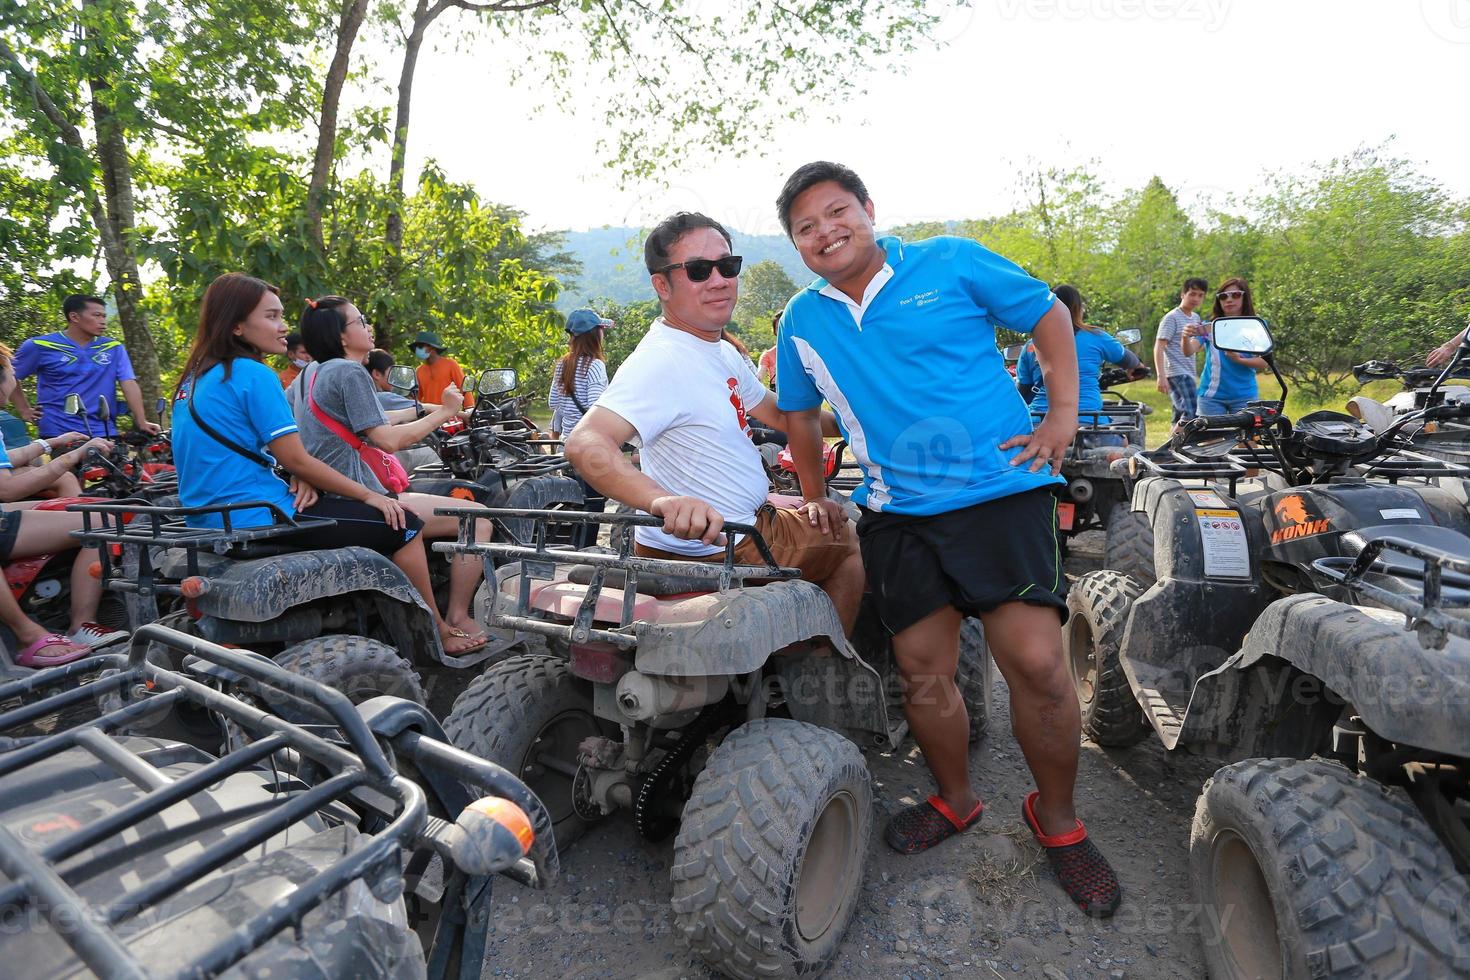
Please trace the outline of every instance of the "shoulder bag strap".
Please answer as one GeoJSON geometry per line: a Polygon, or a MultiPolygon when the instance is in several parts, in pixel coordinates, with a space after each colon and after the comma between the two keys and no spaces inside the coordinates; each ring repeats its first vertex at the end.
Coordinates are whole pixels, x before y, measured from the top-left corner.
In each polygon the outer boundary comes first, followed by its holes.
{"type": "Polygon", "coordinates": [[[200,379],[196,379],[191,393],[191,397],[186,400],[186,406],[190,416],[201,431],[222,445],[240,455],[270,470],[274,468],[272,463],[260,454],[247,449],[224,436],[206,422],[197,412],[194,405],[200,391],[200,379]]]}
{"type": "Polygon", "coordinates": [[[345,442],[356,451],[360,450],[364,443],[362,439],[350,431],[342,424],[328,415],[315,401],[312,393],[315,382],[320,373],[320,367],[313,374],[307,389],[307,397],[309,409],[322,425],[345,442]]]}

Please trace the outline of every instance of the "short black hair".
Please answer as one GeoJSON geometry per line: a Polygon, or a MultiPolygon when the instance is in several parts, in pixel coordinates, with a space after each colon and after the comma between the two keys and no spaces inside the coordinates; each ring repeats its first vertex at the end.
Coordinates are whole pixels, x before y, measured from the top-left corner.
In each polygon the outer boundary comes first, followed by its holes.
{"type": "Polygon", "coordinates": [[[365,364],[370,373],[385,373],[395,365],[395,359],[391,353],[382,349],[373,349],[368,355],[365,364]]]}
{"type": "Polygon", "coordinates": [[[1198,277],[1190,277],[1185,280],[1180,293],[1188,292],[1196,289],[1207,293],[1209,289],[1208,283],[1205,279],[1198,277]]]}
{"type": "Polygon", "coordinates": [[[691,212],[678,212],[660,222],[649,234],[644,245],[645,265],[651,275],[669,264],[669,252],[681,237],[689,232],[705,228],[714,229],[723,237],[729,248],[733,248],[733,241],[727,230],[718,222],[704,214],[691,212]]]}
{"type": "Polygon", "coordinates": [[[303,335],[298,331],[293,331],[287,334],[286,341],[286,346],[288,351],[297,347],[303,344],[303,335]]]}
{"type": "Polygon", "coordinates": [[[68,318],[74,313],[83,312],[88,305],[95,304],[106,307],[104,300],[97,296],[85,294],[71,294],[64,299],[62,306],[64,317],[68,318]]]}
{"type": "Polygon", "coordinates": [[[342,310],[350,301],[340,296],[326,296],[315,300],[308,300],[299,322],[301,340],[314,360],[320,362],[345,357],[342,335],[348,325],[342,310]]]}
{"type": "Polygon", "coordinates": [[[787,235],[791,236],[790,211],[797,197],[817,184],[832,180],[851,193],[863,204],[868,203],[871,199],[861,178],[852,170],[844,165],[827,161],[817,161],[801,166],[788,177],[776,201],[780,220],[787,235]]]}

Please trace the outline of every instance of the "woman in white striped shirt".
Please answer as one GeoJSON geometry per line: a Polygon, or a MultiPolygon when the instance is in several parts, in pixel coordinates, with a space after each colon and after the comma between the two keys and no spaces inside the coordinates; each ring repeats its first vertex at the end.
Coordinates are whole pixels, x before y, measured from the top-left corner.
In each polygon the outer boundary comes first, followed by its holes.
{"type": "Polygon", "coordinates": [[[552,410],[551,433],[553,438],[567,437],[609,384],[603,354],[603,333],[614,324],[589,309],[578,309],[568,315],[566,329],[570,336],[568,353],[557,361],[548,399],[552,410]]]}

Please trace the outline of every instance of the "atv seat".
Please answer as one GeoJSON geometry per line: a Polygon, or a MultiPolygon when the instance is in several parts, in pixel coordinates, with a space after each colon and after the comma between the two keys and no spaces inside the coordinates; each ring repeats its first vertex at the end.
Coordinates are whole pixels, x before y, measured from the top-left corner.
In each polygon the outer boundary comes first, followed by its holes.
{"type": "MultiPolygon", "coordinates": [[[[716,592],[716,581],[712,578],[642,572],[637,576],[636,593],[652,597],[661,597],[716,592]]],[[[566,580],[579,585],[590,585],[596,570],[596,565],[580,564],[569,567],[566,580]]],[[[604,585],[609,588],[623,589],[626,582],[625,570],[611,567],[604,576],[604,585]]]]}

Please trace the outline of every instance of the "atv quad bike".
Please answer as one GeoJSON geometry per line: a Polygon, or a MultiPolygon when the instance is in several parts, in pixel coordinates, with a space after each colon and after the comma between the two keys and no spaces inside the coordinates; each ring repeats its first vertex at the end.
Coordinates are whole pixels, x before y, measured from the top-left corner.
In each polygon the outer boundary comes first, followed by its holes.
{"type": "Polygon", "coordinates": [[[101,655],[0,685],[0,948],[8,975],[40,979],[88,975],[122,978],[237,976],[479,979],[483,968],[495,876],[502,874],[531,887],[546,887],[559,870],[548,813],[526,786],[501,768],[448,745],[436,722],[419,705],[386,696],[354,708],[340,692],[284,671],[267,659],[151,624],[139,630],[128,654],[101,655]],[[176,717],[185,706],[216,723],[208,739],[176,717]],[[99,702],[116,704],[100,716],[60,723],[74,709],[99,702]],[[183,667],[167,670],[144,656],[149,647],[168,649],[183,667]],[[273,710],[286,701],[311,721],[299,725],[273,710]],[[155,734],[134,734],[141,722],[155,734]]]}
{"type": "Polygon", "coordinates": [[[283,667],[337,689],[356,702],[385,693],[426,704],[418,670],[459,670],[477,665],[495,652],[493,645],[459,657],[444,652],[431,610],[402,572],[389,559],[369,549],[297,550],[280,542],[281,537],[329,521],[299,514],[293,519],[269,504],[258,502],[192,508],[90,502],[71,506],[84,514],[84,527],[76,536],[101,548],[103,584],[124,598],[134,628],[157,621],[218,643],[244,646],[267,655],[283,667]],[[234,528],[232,514],[261,509],[272,512],[272,525],[234,528]],[[224,529],[189,527],[185,518],[202,514],[222,514],[224,529]]]}
{"type": "MultiPolygon", "coordinates": [[[[1116,521],[1124,520],[1129,510],[1126,480],[1114,469],[1112,464],[1146,445],[1149,407],[1110,389],[1147,376],[1147,368],[1135,376],[1119,366],[1105,365],[1099,376],[1104,408],[1078,411],[1078,430],[1064,457],[1060,474],[1067,481],[1057,513],[1063,548],[1074,536],[1090,530],[1110,529],[1116,521]]],[[[1009,365],[1016,364],[1028,344],[1022,343],[1005,347],[1001,354],[1009,365]]],[[[1138,342],[1142,334],[1136,328],[1119,331],[1116,338],[1127,347],[1138,342]]],[[[1108,534],[1109,547],[1121,547],[1125,537],[1108,534]]],[[[1045,414],[1033,411],[1033,421],[1039,423],[1045,414]]],[[[1105,558],[1104,567],[1113,567],[1105,558]]]]}
{"type": "MultiPolygon", "coordinates": [[[[1426,367],[1400,368],[1392,362],[1373,360],[1353,367],[1354,378],[1363,384],[1387,379],[1400,380],[1403,389],[1383,403],[1364,395],[1352,397],[1346,407],[1348,412],[1366,423],[1375,432],[1385,431],[1405,416],[1420,412],[1425,409],[1470,400],[1470,387],[1446,382],[1470,380],[1470,362],[1457,360],[1448,375],[1437,369],[1426,367]]],[[[1436,457],[1459,463],[1470,463],[1470,423],[1443,418],[1417,421],[1405,430],[1416,449],[1436,457]]]]}
{"type": "MultiPolygon", "coordinates": [[[[1191,840],[1191,875],[1206,920],[1205,957],[1213,978],[1435,976],[1470,970],[1470,889],[1462,876],[1470,864],[1470,512],[1433,480],[1466,476],[1465,468],[1413,451],[1395,430],[1376,435],[1349,415],[1318,411],[1292,424],[1271,405],[1232,415],[1191,420],[1168,448],[1135,457],[1143,472],[1132,499],[1154,528],[1156,581],[1144,584],[1114,569],[1085,575],[1068,596],[1072,614],[1064,640],[1088,734],[1101,745],[1128,746],[1154,731],[1166,748],[1200,751],[1238,762],[1217,772],[1200,797],[1191,840]]],[[[1213,327],[1218,348],[1269,357],[1270,332],[1255,318],[1221,318],[1213,327]]],[[[1439,406],[1423,415],[1470,414],[1470,406],[1439,406]]]]}
{"type": "MultiPolygon", "coordinates": [[[[858,745],[893,749],[908,730],[888,696],[893,664],[865,659],[845,641],[836,611],[823,591],[777,564],[753,527],[726,523],[727,545],[722,564],[633,557],[633,527],[661,525],[661,519],[635,514],[525,513],[537,530],[533,546],[469,543],[467,511],[459,544],[436,543],[438,549],[488,551],[515,562],[501,567],[492,623],[560,640],[570,656],[530,655],[504,661],[470,684],[445,722],[452,741],[518,772],[547,803],[563,847],[614,810],[630,810],[640,835],[655,841],[677,832],[671,876],[675,929],[709,966],[737,978],[817,973],[833,959],[858,901],[872,817],[871,781],[858,745]],[[616,551],[563,551],[546,548],[547,524],[565,519],[612,525],[616,551]],[[759,565],[734,564],[735,535],[752,535],[765,562],[759,565]]],[[[989,656],[971,631],[969,702],[983,691],[989,656]]]]}

